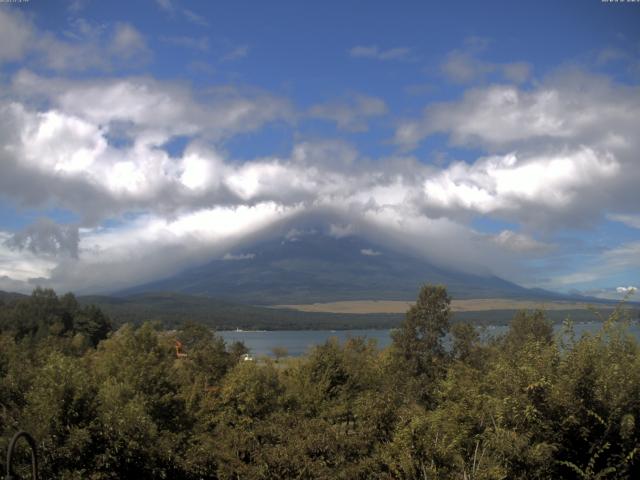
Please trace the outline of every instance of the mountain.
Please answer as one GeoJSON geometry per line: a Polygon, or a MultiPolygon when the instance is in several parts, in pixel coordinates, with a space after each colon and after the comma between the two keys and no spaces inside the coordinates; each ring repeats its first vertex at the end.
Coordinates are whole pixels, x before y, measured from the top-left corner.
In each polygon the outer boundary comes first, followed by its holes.
{"type": "Polygon", "coordinates": [[[524,298],[567,299],[563,296],[539,290],[531,290],[492,275],[485,276],[461,272],[436,266],[410,253],[391,249],[357,236],[338,238],[314,232],[296,236],[280,237],[251,243],[198,267],[188,269],[173,276],[134,287],[117,293],[122,296],[152,292],[172,292],[261,305],[289,304],[371,299],[396,300],[414,300],[420,286],[425,283],[445,284],[453,298],[524,298]]]}
{"type": "Polygon", "coordinates": [[[9,292],[1,291],[0,289],[0,304],[3,303],[12,303],[18,300],[25,298],[27,298],[27,295],[22,294],[13,292],[9,292]]]}

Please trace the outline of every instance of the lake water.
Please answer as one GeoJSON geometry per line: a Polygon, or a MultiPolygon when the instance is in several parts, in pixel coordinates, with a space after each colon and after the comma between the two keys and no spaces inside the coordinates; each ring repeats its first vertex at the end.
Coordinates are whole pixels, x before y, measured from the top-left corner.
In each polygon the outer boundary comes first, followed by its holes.
{"type": "MultiPolygon", "coordinates": [[[[290,356],[299,356],[305,354],[313,347],[323,343],[331,337],[335,337],[341,342],[354,337],[363,337],[369,339],[374,339],[380,348],[387,347],[391,342],[390,330],[340,330],[336,331],[322,330],[258,331],[221,331],[217,332],[228,343],[239,341],[243,342],[249,349],[252,356],[272,356],[272,349],[276,347],[284,347],[290,356]]],[[[596,332],[601,328],[602,324],[598,322],[589,322],[587,323],[575,323],[574,328],[577,338],[588,332],[596,332]]],[[[487,338],[505,333],[508,327],[504,326],[489,326],[481,330],[481,338],[487,338]]],[[[640,325],[637,321],[630,324],[629,331],[640,341],[640,325]]],[[[554,325],[554,331],[559,332],[562,328],[562,324],[554,325]]],[[[445,338],[445,344],[449,342],[445,338]]]]}

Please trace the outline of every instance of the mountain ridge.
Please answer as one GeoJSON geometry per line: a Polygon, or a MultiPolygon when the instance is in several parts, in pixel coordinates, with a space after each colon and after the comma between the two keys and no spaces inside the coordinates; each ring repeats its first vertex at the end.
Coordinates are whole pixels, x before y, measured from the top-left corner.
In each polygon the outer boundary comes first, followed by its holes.
{"type": "Polygon", "coordinates": [[[560,294],[540,289],[528,289],[494,275],[480,275],[437,266],[410,252],[401,252],[357,236],[338,238],[316,232],[294,236],[273,238],[247,244],[199,266],[193,267],[173,275],[115,292],[116,297],[149,292],[173,292],[257,305],[312,303],[368,299],[391,300],[413,300],[420,286],[426,283],[445,284],[453,298],[495,298],[569,300],[588,300],[587,298],[560,294]]]}

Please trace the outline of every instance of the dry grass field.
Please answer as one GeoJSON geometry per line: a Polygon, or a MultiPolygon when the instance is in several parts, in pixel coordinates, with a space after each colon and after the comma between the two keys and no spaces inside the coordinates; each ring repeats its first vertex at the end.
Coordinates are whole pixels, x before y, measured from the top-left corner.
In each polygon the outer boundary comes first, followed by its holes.
{"type": "MultiPolygon", "coordinates": [[[[407,301],[363,300],[347,301],[294,305],[274,305],[273,308],[285,308],[307,312],[339,313],[348,314],[399,313],[404,313],[414,303],[407,301]]],[[[465,300],[452,300],[452,311],[457,312],[472,312],[496,310],[529,310],[533,309],[554,310],[585,310],[589,308],[589,304],[572,302],[550,301],[545,302],[537,301],[502,299],[465,299],[465,300]]],[[[599,304],[599,308],[604,307],[599,304]]]]}

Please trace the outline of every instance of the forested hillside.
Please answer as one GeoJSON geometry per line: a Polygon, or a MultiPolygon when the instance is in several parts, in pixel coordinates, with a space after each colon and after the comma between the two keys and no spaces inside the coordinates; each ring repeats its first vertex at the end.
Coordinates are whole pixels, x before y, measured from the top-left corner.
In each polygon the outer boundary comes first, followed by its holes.
{"type": "Polygon", "coordinates": [[[616,311],[596,334],[574,339],[569,324],[563,341],[554,340],[551,327],[542,312],[518,313],[506,335],[484,345],[471,325],[460,323],[450,326],[450,300],[444,287],[425,286],[386,350],[357,338],[342,345],[331,340],[298,359],[244,361],[242,344],[227,345],[209,329],[192,323],[170,333],[149,322],[139,327],[126,325],[113,332],[109,319],[97,308],[79,306],[71,294],[59,298],[51,291],[37,290],[31,297],[0,306],[0,449],[4,450],[11,436],[20,428],[29,431],[38,441],[42,479],[275,479],[286,478],[325,479],[457,479],[640,478],[640,345],[626,331],[621,312],[616,311]],[[444,350],[441,339],[450,330],[454,339],[452,351],[444,350]]]}

